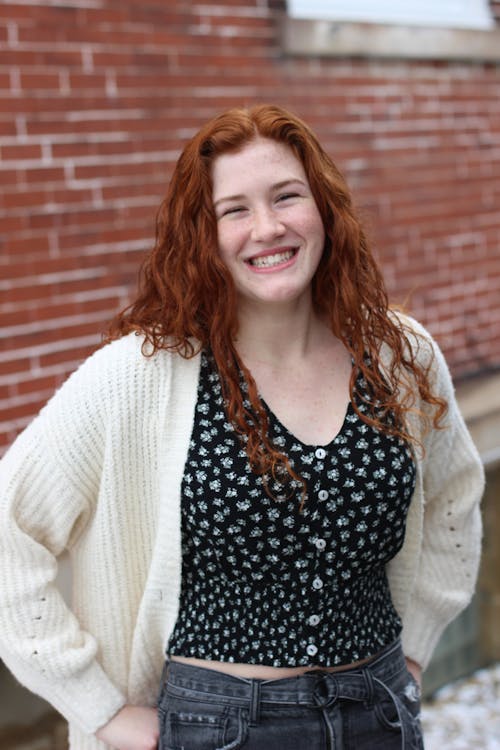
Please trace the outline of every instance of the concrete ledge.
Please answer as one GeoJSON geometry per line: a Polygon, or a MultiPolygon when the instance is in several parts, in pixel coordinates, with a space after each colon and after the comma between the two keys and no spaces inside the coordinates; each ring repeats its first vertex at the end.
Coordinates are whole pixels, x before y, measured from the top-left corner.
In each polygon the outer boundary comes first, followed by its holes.
{"type": "Polygon", "coordinates": [[[293,19],[284,14],[280,21],[281,42],[283,53],[291,55],[372,58],[393,58],[474,62],[500,61],[500,28],[489,30],[452,29],[349,22],[342,22],[300,19],[293,19]]]}

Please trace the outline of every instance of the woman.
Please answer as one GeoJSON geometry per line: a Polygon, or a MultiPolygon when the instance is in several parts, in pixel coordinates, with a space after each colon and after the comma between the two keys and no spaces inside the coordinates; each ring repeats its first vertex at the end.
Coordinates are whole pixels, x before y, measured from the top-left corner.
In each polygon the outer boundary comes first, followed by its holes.
{"type": "Polygon", "coordinates": [[[114,321],[109,343],[79,368],[11,448],[2,464],[0,653],[21,682],[48,699],[70,722],[71,747],[78,750],[174,748],[371,748],[422,748],[418,711],[419,678],[444,627],[467,603],[473,590],[479,558],[480,523],[478,505],[484,483],[480,462],[457,408],[447,367],[436,344],[417,323],[389,309],[382,279],[354,212],[345,182],[306,125],[281,108],[266,105],[227,112],[207,124],[183,150],[159,216],[156,246],[144,265],[137,301],[114,321]],[[57,557],[67,547],[71,552],[74,583],[73,612],[69,611],[54,586],[57,557]],[[154,708],[159,685],[159,726],[154,708]]]}

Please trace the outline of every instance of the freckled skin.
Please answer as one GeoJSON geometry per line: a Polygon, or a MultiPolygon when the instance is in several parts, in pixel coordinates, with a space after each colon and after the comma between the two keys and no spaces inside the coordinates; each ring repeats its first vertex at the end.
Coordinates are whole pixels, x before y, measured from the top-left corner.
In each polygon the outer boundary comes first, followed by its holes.
{"type": "Polygon", "coordinates": [[[303,166],[287,146],[268,139],[258,138],[235,153],[223,154],[215,159],[212,172],[213,182],[213,197],[217,219],[219,251],[233,277],[242,302],[280,303],[299,300],[302,296],[310,300],[310,285],[324,249],[325,235],[321,217],[311,192],[303,166]],[[257,258],[257,264],[252,265],[251,258],[257,258]]]}

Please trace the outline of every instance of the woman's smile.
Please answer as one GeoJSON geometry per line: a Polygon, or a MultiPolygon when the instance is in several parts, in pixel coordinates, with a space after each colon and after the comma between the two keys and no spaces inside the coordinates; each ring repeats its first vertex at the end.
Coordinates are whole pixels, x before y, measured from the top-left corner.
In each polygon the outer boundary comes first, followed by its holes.
{"type": "Polygon", "coordinates": [[[290,247],[285,247],[283,248],[276,248],[268,251],[264,251],[260,254],[254,256],[245,261],[254,269],[260,271],[272,270],[286,266],[295,258],[298,252],[298,248],[290,247]]]}

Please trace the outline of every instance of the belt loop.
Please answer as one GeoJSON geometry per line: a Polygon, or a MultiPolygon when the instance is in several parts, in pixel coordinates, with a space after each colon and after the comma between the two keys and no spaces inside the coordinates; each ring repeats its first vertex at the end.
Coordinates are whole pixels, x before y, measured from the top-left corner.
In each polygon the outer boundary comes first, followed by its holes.
{"type": "Polygon", "coordinates": [[[162,670],[160,681],[160,685],[162,688],[167,677],[168,670],[170,663],[168,657],[164,660],[164,664],[162,670]]]}
{"type": "Polygon", "coordinates": [[[169,662],[168,657],[164,663],[162,670],[159,687],[158,697],[156,703],[157,708],[162,702],[166,687],[167,676],[168,672],[169,662]]]}
{"type": "Polygon", "coordinates": [[[249,712],[249,726],[257,726],[260,721],[261,683],[260,679],[252,679],[250,682],[251,690],[249,712]]]}
{"type": "Polygon", "coordinates": [[[368,666],[367,668],[362,669],[362,673],[365,684],[367,696],[364,702],[365,708],[370,709],[374,706],[375,693],[375,689],[373,676],[368,666]]]}

